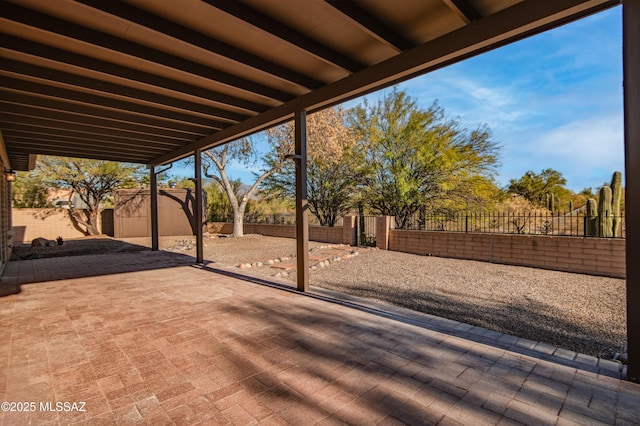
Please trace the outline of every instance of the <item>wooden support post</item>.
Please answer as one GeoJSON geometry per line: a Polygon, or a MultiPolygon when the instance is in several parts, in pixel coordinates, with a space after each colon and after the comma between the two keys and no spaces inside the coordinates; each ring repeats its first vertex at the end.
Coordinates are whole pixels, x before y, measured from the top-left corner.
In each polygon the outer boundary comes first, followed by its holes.
{"type": "Polygon", "coordinates": [[[158,197],[157,178],[156,171],[154,166],[150,166],[150,184],[151,206],[150,212],[151,218],[151,229],[152,251],[159,251],[159,236],[158,213],[158,197]]]}
{"type": "Polygon", "coordinates": [[[637,255],[640,251],[640,192],[640,122],[638,118],[640,114],[640,0],[624,0],[623,5],[623,71],[624,93],[624,131],[626,195],[625,203],[626,233],[627,336],[628,352],[627,380],[640,383],[640,264],[637,260],[637,255]]]}
{"type": "Polygon", "coordinates": [[[195,195],[194,218],[196,242],[196,262],[200,264],[204,263],[204,252],[203,229],[203,207],[202,184],[202,169],[201,150],[198,148],[195,152],[195,195]]]}
{"type": "Polygon", "coordinates": [[[309,265],[308,252],[309,240],[308,217],[307,192],[307,161],[306,138],[306,111],[297,111],[294,116],[295,120],[295,155],[294,157],[296,166],[295,170],[296,178],[296,242],[297,264],[297,289],[303,292],[308,290],[309,282],[309,265]]]}

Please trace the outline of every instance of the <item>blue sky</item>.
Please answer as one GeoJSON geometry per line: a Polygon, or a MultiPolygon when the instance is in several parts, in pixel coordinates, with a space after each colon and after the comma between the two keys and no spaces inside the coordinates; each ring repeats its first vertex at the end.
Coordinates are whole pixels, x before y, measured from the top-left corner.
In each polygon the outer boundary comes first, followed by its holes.
{"type": "Polygon", "coordinates": [[[567,180],[567,186],[575,191],[588,187],[598,187],[610,179],[614,170],[624,170],[621,7],[617,7],[584,19],[473,58],[401,84],[400,88],[404,89],[426,107],[436,98],[449,115],[460,117],[467,124],[486,123],[493,130],[494,138],[503,148],[498,182],[505,186],[510,179],[520,177],[529,169],[538,172],[545,168],[553,168],[561,172],[567,180]]]}
{"type": "MultiPolygon", "coordinates": [[[[470,127],[484,122],[492,129],[494,140],[502,146],[501,163],[497,179],[501,186],[531,170],[538,172],[545,168],[552,168],[561,172],[567,180],[567,187],[577,192],[587,187],[597,188],[610,179],[613,171],[624,169],[623,129],[621,7],[617,7],[414,79],[398,85],[426,108],[437,99],[448,115],[457,117],[470,127]]],[[[230,175],[245,182],[253,181],[252,174],[241,165],[232,165],[230,175]]],[[[371,101],[377,101],[383,91],[366,96],[371,101]]],[[[357,104],[357,100],[349,102],[348,107],[357,104]]]]}

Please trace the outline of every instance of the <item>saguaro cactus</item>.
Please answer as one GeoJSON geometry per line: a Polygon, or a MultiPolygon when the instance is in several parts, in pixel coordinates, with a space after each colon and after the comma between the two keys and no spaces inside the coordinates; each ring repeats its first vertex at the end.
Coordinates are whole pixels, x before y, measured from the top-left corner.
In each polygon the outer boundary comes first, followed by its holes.
{"type": "Polygon", "coordinates": [[[586,207],[585,224],[585,236],[597,236],[597,214],[597,204],[595,199],[591,198],[587,201],[586,207]]]}
{"type": "Polygon", "coordinates": [[[613,221],[611,204],[612,206],[612,188],[606,185],[600,188],[598,200],[598,236],[608,238],[613,237],[613,221]]]}
{"type": "Polygon", "coordinates": [[[611,184],[612,198],[611,210],[612,218],[612,236],[615,237],[621,236],[621,213],[622,187],[622,176],[621,172],[617,171],[613,173],[611,184]]]}
{"type": "Polygon", "coordinates": [[[552,193],[546,193],[546,206],[549,211],[553,212],[555,209],[555,204],[556,198],[554,194],[552,193]]]}

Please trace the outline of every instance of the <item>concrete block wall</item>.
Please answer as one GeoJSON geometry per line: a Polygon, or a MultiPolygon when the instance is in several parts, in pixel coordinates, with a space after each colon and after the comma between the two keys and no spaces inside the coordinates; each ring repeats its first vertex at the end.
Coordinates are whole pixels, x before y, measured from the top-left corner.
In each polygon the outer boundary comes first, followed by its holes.
{"type": "Polygon", "coordinates": [[[375,236],[376,242],[376,248],[384,250],[389,250],[389,240],[390,232],[394,227],[394,217],[390,216],[380,216],[376,218],[376,232],[375,236]]]}
{"type": "MultiPolygon", "coordinates": [[[[296,238],[296,232],[295,225],[254,224],[244,224],[244,234],[259,234],[267,236],[271,236],[285,238],[296,238]]],[[[346,243],[351,244],[344,241],[346,233],[343,227],[331,227],[309,226],[309,238],[311,241],[324,242],[335,244],[346,243]]],[[[207,227],[208,231],[213,233],[232,234],[232,223],[209,223],[207,227]]]]}
{"type": "Polygon", "coordinates": [[[311,241],[331,243],[334,244],[340,244],[345,243],[344,238],[343,227],[332,227],[310,226],[309,229],[309,238],[311,241]]]}
{"type": "Polygon", "coordinates": [[[389,230],[389,250],[425,255],[430,254],[435,256],[466,259],[534,267],[539,268],[620,278],[625,278],[625,239],[619,239],[541,236],[502,234],[461,233],[398,230],[389,230]]]}
{"type": "Polygon", "coordinates": [[[351,215],[347,215],[343,217],[343,228],[342,226],[343,238],[342,243],[345,244],[354,246],[357,245],[356,220],[356,216],[351,215]]]}
{"type": "Polygon", "coordinates": [[[245,234],[259,234],[267,236],[279,237],[286,238],[296,238],[296,232],[295,225],[284,225],[262,224],[244,224],[244,230],[245,234]]]}

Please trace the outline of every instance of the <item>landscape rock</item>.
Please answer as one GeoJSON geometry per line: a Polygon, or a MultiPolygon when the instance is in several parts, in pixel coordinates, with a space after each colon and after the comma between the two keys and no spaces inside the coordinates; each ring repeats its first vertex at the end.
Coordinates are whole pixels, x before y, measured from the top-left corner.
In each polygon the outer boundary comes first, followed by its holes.
{"type": "Polygon", "coordinates": [[[55,241],[46,239],[46,238],[39,237],[34,239],[33,239],[31,243],[31,247],[51,247],[58,244],[55,241]]]}

